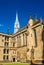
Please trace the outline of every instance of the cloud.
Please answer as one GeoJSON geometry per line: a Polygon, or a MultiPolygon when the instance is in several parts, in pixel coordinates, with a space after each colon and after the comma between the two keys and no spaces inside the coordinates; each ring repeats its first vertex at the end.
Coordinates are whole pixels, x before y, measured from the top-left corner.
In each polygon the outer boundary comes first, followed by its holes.
{"type": "Polygon", "coordinates": [[[3,27],[5,25],[1,24],[0,23],[0,27],[3,27]]]}

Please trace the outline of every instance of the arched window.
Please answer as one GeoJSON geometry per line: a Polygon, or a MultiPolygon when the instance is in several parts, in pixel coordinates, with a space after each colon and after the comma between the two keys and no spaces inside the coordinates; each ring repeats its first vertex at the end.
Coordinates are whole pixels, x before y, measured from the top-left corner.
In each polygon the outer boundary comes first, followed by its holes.
{"type": "Polygon", "coordinates": [[[13,47],[15,47],[15,43],[13,43],[13,47]]]}
{"type": "Polygon", "coordinates": [[[3,51],[4,55],[6,53],[6,49],[4,49],[3,51]]]}

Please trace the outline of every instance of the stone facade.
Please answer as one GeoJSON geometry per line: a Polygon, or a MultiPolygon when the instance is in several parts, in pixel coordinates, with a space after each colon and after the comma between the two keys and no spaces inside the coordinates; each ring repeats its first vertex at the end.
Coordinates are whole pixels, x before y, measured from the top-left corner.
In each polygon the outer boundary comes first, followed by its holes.
{"type": "Polygon", "coordinates": [[[11,35],[9,34],[0,33],[0,61],[4,61],[13,62],[27,62],[31,63],[31,61],[34,63],[40,63],[38,64],[42,63],[42,62],[44,58],[44,25],[42,23],[42,19],[38,20],[32,20],[32,19],[31,17],[28,21],[28,24],[24,27],[14,34],[11,35]]]}

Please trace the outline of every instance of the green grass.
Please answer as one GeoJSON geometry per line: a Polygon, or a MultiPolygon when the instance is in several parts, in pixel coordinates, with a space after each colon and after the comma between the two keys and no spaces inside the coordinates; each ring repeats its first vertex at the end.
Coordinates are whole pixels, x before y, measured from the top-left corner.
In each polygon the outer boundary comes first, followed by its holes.
{"type": "Polygon", "coordinates": [[[31,65],[27,63],[3,63],[5,64],[1,64],[4,65],[31,65]]]}

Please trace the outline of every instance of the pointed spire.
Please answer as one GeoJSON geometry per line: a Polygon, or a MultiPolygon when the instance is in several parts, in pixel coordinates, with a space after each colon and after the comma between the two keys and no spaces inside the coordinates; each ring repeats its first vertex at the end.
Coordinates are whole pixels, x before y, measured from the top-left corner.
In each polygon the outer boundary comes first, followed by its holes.
{"type": "Polygon", "coordinates": [[[16,11],[16,22],[18,22],[18,13],[16,11]]]}
{"type": "Polygon", "coordinates": [[[20,26],[18,18],[18,13],[16,11],[16,19],[14,25],[14,33],[15,33],[19,30],[20,26]]]}

